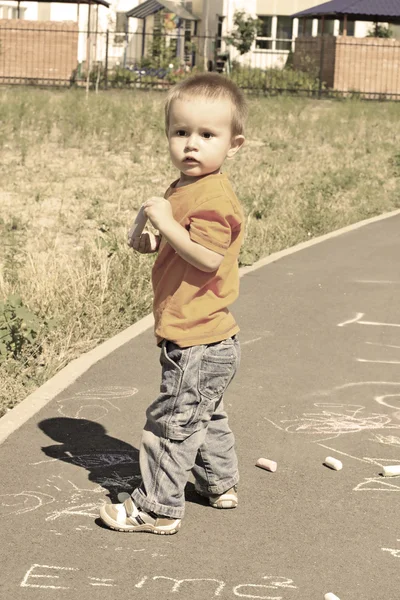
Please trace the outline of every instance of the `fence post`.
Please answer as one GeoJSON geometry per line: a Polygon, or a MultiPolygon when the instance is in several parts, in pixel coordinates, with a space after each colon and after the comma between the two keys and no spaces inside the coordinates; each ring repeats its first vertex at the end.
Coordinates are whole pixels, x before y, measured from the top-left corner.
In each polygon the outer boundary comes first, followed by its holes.
{"type": "Polygon", "coordinates": [[[109,89],[108,88],[108,62],[109,42],[109,31],[107,28],[106,35],[106,39],[105,58],[105,65],[104,82],[105,90],[109,89]]]}
{"type": "Polygon", "coordinates": [[[321,35],[321,49],[320,56],[319,77],[319,81],[318,98],[321,98],[322,94],[323,74],[324,65],[325,49],[325,38],[323,32],[321,35]]]}

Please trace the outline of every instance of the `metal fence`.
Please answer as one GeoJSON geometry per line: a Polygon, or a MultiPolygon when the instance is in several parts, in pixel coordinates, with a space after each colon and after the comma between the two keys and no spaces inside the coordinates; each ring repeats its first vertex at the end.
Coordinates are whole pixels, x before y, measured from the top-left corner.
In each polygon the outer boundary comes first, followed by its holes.
{"type": "Polygon", "coordinates": [[[227,74],[244,89],[254,93],[270,94],[281,93],[317,96],[328,95],[357,96],[376,99],[400,99],[400,41],[374,38],[335,37],[331,36],[301,37],[283,44],[274,43],[274,48],[284,47],[285,51],[257,48],[241,56],[222,39],[197,36],[184,30],[176,35],[105,31],[79,31],[76,23],[36,23],[20,21],[12,23],[0,19],[0,83],[33,85],[83,87],[88,89],[139,88],[165,89],[194,71],[212,70],[227,74]]]}

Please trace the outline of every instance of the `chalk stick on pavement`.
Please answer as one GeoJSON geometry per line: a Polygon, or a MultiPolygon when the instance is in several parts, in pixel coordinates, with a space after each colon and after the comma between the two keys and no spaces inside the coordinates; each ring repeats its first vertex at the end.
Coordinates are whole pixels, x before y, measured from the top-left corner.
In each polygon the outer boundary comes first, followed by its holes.
{"type": "Polygon", "coordinates": [[[325,459],[324,464],[327,466],[332,469],[337,471],[342,469],[343,467],[343,465],[341,461],[332,457],[329,456],[325,459]]]}
{"type": "Polygon", "coordinates": [[[324,597],[324,600],[340,600],[335,594],[331,593],[326,593],[324,597]]]}
{"type": "Polygon", "coordinates": [[[275,472],[277,469],[277,463],[274,461],[264,458],[259,458],[256,463],[256,466],[271,472],[275,472]]]}
{"type": "Polygon", "coordinates": [[[382,475],[385,477],[399,476],[400,474],[400,465],[393,465],[389,466],[383,467],[382,475]]]}

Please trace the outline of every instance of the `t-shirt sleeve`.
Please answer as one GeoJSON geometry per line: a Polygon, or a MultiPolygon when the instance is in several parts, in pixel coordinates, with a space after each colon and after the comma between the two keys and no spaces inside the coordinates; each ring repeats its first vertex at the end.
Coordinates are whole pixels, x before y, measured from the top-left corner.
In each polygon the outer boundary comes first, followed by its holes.
{"type": "Polygon", "coordinates": [[[195,208],[189,219],[189,224],[188,228],[191,240],[219,254],[224,256],[231,243],[233,232],[240,228],[242,223],[242,217],[240,212],[228,198],[213,198],[212,200],[206,201],[195,208]]]}

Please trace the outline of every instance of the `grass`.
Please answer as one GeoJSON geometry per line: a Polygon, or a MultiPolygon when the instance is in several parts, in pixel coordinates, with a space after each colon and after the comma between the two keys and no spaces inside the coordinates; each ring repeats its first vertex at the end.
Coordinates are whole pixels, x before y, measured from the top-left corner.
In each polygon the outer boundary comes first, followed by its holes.
{"type": "MultiPolygon", "coordinates": [[[[86,99],[82,92],[3,88],[0,92],[0,183],[0,302],[16,293],[38,321],[35,344],[25,343],[16,355],[0,362],[0,416],[72,360],[151,311],[150,273],[154,258],[132,253],[126,246],[126,232],[141,202],[150,195],[161,195],[177,174],[170,164],[163,130],[161,93],[136,91],[99,93],[86,99]],[[51,319],[55,320],[52,329],[45,324],[51,319]]],[[[246,211],[246,238],[240,259],[242,266],[278,250],[360,220],[400,207],[400,156],[397,142],[400,137],[400,104],[282,98],[249,98],[250,108],[246,146],[226,168],[246,211]]]]}

